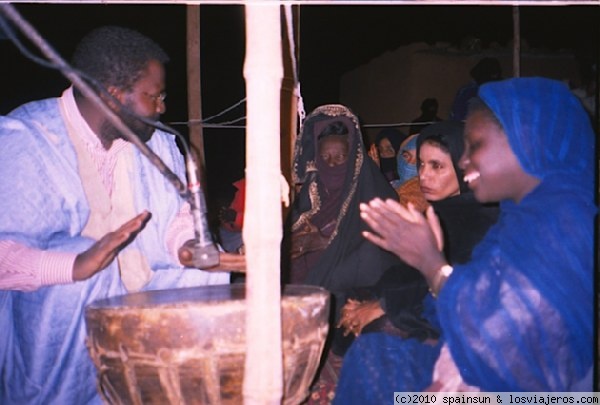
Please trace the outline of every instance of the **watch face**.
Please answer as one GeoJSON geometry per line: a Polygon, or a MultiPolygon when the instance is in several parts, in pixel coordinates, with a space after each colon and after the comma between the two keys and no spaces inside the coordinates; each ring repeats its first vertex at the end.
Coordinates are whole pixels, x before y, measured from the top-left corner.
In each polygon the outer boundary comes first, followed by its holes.
{"type": "Polygon", "coordinates": [[[448,277],[452,274],[453,270],[453,268],[449,265],[444,265],[440,270],[443,276],[448,277]]]}

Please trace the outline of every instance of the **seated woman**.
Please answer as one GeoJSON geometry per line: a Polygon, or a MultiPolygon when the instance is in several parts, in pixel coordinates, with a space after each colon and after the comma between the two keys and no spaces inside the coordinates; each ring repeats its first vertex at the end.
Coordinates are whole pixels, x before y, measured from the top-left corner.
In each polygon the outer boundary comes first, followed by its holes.
{"type": "MultiPolygon", "coordinates": [[[[302,186],[292,206],[289,219],[291,224],[286,227],[287,234],[284,239],[284,258],[286,248],[290,246],[291,258],[288,273],[283,275],[284,282],[322,286],[332,293],[332,333],[342,332],[334,328],[339,312],[339,305],[343,292],[355,287],[362,287],[374,284],[387,268],[401,262],[396,255],[384,250],[362,237],[361,232],[368,228],[360,217],[359,204],[377,198],[397,200],[397,195],[372,159],[368,157],[364,147],[358,119],[347,107],[340,105],[324,105],[314,110],[305,120],[295,146],[294,171],[294,182],[302,186]]],[[[333,390],[332,381],[338,380],[335,370],[326,375],[320,374],[325,380],[322,391],[333,390]]],[[[336,368],[327,366],[328,371],[336,368]]]]}
{"type": "Polygon", "coordinates": [[[395,189],[399,197],[399,202],[405,206],[409,201],[418,209],[423,211],[430,205],[424,197],[420,189],[417,167],[417,145],[418,133],[408,137],[401,145],[397,158],[397,170],[400,177],[391,183],[395,189]]]}
{"type": "Polygon", "coordinates": [[[361,232],[366,229],[366,224],[360,219],[359,204],[375,198],[397,199],[395,193],[372,160],[366,155],[357,117],[346,107],[341,105],[324,105],[314,110],[305,120],[302,131],[296,143],[294,170],[295,181],[303,186],[294,201],[290,214],[291,226],[291,262],[289,275],[285,281],[297,284],[310,284],[325,287],[335,295],[350,288],[370,285],[377,281],[387,268],[400,262],[395,255],[382,249],[362,237],[361,232]]]}
{"type": "Polygon", "coordinates": [[[416,145],[418,134],[414,134],[405,138],[400,145],[396,159],[396,170],[398,174],[398,178],[391,183],[393,187],[397,189],[409,180],[417,177],[417,171],[416,164],[417,158],[416,149],[416,145]]]}
{"type": "MultiPolygon", "coordinates": [[[[456,264],[468,261],[472,249],[483,237],[491,225],[496,221],[498,213],[497,205],[484,205],[476,201],[463,180],[462,170],[458,167],[458,162],[464,151],[463,124],[451,121],[447,121],[433,124],[424,129],[417,139],[417,155],[418,177],[422,195],[433,207],[440,220],[444,233],[444,255],[450,263],[456,264]]],[[[342,309],[342,316],[339,326],[344,328],[346,334],[358,335],[362,332],[382,331],[403,337],[413,337],[420,340],[435,339],[439,336],[438,331],[422,318],[423,301],[428,291],[427,283],[417,270],[406,265],[389,268],[378,283],[369,288],[356,291],[353,297],[349,299],[342,309]]],[[[425,302],[428,318],[434,313],[431,296],[425,302]]]]}
{"type": "Polygon", "coordinates": [[[337,403],[372,403],[388,400],[394,391],[444,390],[449,391],[477,390],[492,391],[591,391],[593,370],[593,308],[594,218],[598,209],[594,202],[595,137],[581,104],[562,82],[541,78],[522,78],[484,84],[479,91],[480,102],[471,105],[465,128],[466,150],[459,164],[465,172],[465,179],[479,202],[500,201],[500,218],[473,251],[470,262],[451,268],[438,248],[434,214],[430,211],[426,217],[391,200],[376,199],[361,206],[362,217],[372,229],[364,237],[397,254],[423,274],[433,292],[438,295],[437,310],[442,335],[435,354],[410,339],[387,341],[388,352],[395,352],[383,362],[373,356],[383,349],[370,346],[369,335],[360,336],[347,354],[336,394],[337,403]]]}
{"type": "Polygon", "coordinates": [[[381,171],[390,183],[391,182],[396,181],[399,177],[396,166],[397,166],[396,160],[402,143],[407,137],[405,134],[393,128],[385,128],[376,135],[375,142],[370,146],[369,155],[380,167],[381,171]]]}

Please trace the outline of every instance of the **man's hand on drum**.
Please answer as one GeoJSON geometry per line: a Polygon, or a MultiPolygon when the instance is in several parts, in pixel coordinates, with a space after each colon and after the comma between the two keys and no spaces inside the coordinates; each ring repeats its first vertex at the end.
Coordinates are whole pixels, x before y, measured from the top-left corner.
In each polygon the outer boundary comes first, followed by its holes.
{"type": "Polygon", "coordinates": [[[108,266],[115,258],[121,250],[133,240],[144,227],[152,215],[146,210],[124,224],[116,230],[108,233],[87,250],[77,256],[73,266],[73,280],[76,281],[87,279],[108,266]]]}
{"type": "Polygon", "coordinates": [[[441,251],[443,246],[443,237],[438,217],[430,206],[424,216],[410,204],[407,209],[396,201],[389,199],[385,201],[376,198],[367,203],[360,203],[361,217],[373,231],[364,231],[363,236],[373,243],[395,254],[407,263],[421,271],[426,278],[434,276],[437,271],[446,261],[441,251]]]}
{"type": "MultiPolygon", "coordinates": [[[[246,272],[246,259],[244,254],[231,253],[225,252],[219,252],[219,264],[210,268],[203,268],[202,270],[219,272],[217,271],[246,272]]],[[[187,267],[193,267],[193,255],[195,240],[188,240],[179,250],[179,259],[181,264],[187,267]]]]}

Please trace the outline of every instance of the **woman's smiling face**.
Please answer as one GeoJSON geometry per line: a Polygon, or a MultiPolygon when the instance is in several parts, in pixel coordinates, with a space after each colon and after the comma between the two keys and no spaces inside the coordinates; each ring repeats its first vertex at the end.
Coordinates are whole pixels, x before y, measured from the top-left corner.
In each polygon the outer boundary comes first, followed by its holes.
{"type": "Polygon", "coordinates": [[[518,202],[540,183],[538,179],[526,173],[521,166],[509,143],[508,139],[503,129],[493,116],[491,111],[479,109],[470,113],[466,120],[465,131],[465,151],[458,164],[465,174],[464,178],[477,199],[481,202],[493,202],[508,199],[518,202]]]}

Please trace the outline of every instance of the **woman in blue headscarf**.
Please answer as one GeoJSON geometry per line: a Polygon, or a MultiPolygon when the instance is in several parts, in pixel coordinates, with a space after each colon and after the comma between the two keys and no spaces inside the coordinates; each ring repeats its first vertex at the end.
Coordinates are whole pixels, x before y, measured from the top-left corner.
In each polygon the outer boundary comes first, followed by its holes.
{"type": "Polygon", "coordinates": [[[440,354],[435,364],[414,361],[418,349],[400,350],[396,360],[380,366],[377,380],[365,373],[363,385],[355,374],[349,382],[342,374],[335,401],[352,396],[350,403],[366,403],[381,398],[388,400],[393,391],[419,391],[425,389],[455,391],[472,389],[490,391],[591,391],[593,363],[593,307],[594,218],[597,210],[594,200],[595,137],[588,118],[579,102],[564,84],[549,79],[522,78],[484,84],[479,91],[479,102],[471,105],[465,128],[466,149],[460,163],[467,182],[480,202],[500,201],[501,217],[473,252],[471,260],[452,269],[439,251],[439,225],[430,210],[425,217],[392,201],[377,199],[361,206],[362,217],[372,229],[364,237],[390,251],[421,271],[434,294],[438,295],[437,312],[442,333],[440,354]]]}
{"type": "Polygon", "coordinates": [[[415,134],[407,137],[400,145],[397,157],[396,166],[397,164],[398,179],[391,183],[393,187],[397,188],[404,184],[408,181],[417,177],[418,172],[416,165],[417,157],[416,153],[417,143],[417,134],[415,134]]]}

